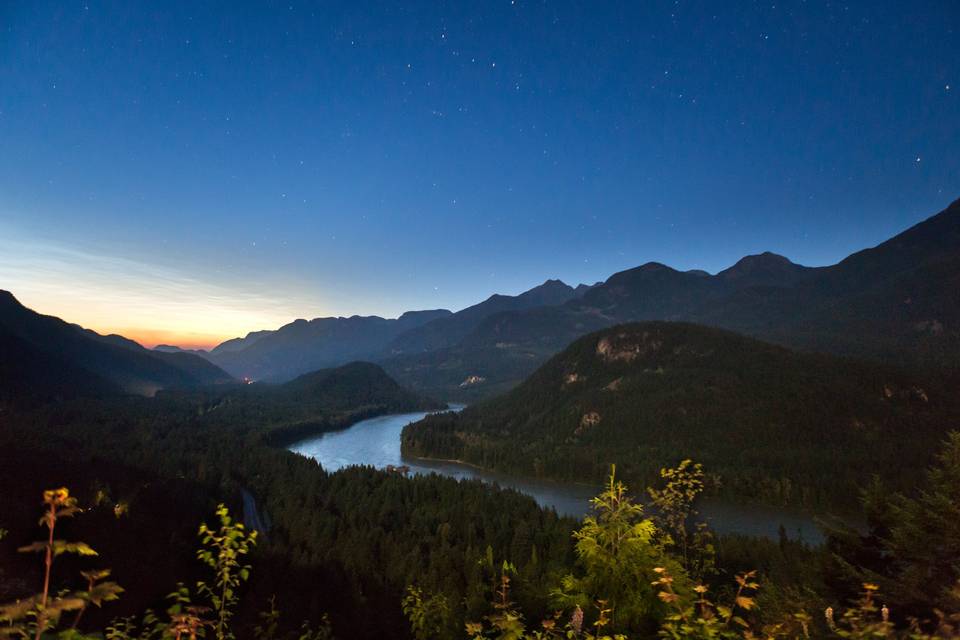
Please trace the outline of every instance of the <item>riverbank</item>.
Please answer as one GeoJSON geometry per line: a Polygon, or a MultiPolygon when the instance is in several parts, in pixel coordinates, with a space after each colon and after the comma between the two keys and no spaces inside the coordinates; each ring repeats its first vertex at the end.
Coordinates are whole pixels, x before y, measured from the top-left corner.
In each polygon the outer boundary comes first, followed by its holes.
{"type": "MultiPolygon", "coordinates": [[[[455,460],[443,460],[406,456],[401,453],[400,438],[404,426],[430,413],[424,412],[384,415],[360,421],[343,429],[327,432],[291,445],[290,451],[315,459],[328,471],[333,472],[353,465],[366,465],[380,468],[407,466],[412,474],[437,474],[460,480],[477,480],[496,486],[513,489],[530,496],[542,507],[555,509],[558,514],[580,519],[590,512],[590,501],[601,489],[600,484],[556,481],[523,477],[492,471],[473,464],[455,460]]],[[[759,536],[775,540],[779,538],[781,527],[789,538],[819,545],[824,539],[815,521],[816,514],[797,509],[736,503],[725,499],[706,497],[698,505],[701,518],[720,534],[739,534],[759,536]]],[[[642,498],[642,488],[635,488],[635,494],[642,498]]]]}

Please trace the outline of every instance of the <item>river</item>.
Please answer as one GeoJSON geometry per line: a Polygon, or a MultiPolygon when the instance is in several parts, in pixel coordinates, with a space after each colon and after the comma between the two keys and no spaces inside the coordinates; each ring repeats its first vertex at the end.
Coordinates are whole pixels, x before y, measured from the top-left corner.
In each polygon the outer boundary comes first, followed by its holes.
{"type": "MultiPolygon", "coordinates": [[[[542,506],[555,509],[560,514],[581,518],[590,511],[589,499],[598,493],[600,486],[525,478],[486,470],[460,463],[404,457],[400,451],[400,437],[403,427],[424,417],[425,412],[381,416],[362,421],[342,430],[325,433],[302,441],[291,446],[290,451],[315,459],[328,471],[335,471],[351,465],[368,465],[378,468],[407,465],[412,473],[423,474],[436,473],[458,479],[477,479],[515,489],[532,497],[542,506]]],[[[715,498],[704,498],[696,505],[701,517],[718,533],[740,533],[777,539],[780,526],[784,527],[789,537],[813,544],[820,544],[824,539],[811,514],[793,509],[739,504],[715,498]]],[[[458,410],[463,406],[451,404],[451,409],[458,410]]]]}

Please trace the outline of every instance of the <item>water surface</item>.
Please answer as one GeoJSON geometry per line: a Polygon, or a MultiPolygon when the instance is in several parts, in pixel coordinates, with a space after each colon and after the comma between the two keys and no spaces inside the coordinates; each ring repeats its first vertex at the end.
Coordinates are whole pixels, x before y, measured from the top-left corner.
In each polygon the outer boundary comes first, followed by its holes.
{"type": "MultiPolygon", "coordinates": [[[[322,434],[292,445],[289,450],[316,459],[327,471],[335,471],[351,465],[368,465],[378,468],[407,465],[412,473],[423,474],[435,473],[458,479],[476,479],[515,489],[532,497],[542,506],[555,509],[558,513],[580,518],[590,511],[589,500],[599,492],[601,486],[534,479],[485,470],[462,463],[430,460],[401,456],[400,438],[403,427],[426,416],[427,411],[382,416],[362,421],[342,430],[322,434]]],[[[697,506],[701,517],[720,533],[740,533],[777,539],[781,524],[789,537],[815,544],[822,542],[823,538],[811,514],[793,509],[739,504],[715,498],[701,500],[697,506]]],[[[453,410],[461,410],[463,405],[450,405],[453,410]]]]}

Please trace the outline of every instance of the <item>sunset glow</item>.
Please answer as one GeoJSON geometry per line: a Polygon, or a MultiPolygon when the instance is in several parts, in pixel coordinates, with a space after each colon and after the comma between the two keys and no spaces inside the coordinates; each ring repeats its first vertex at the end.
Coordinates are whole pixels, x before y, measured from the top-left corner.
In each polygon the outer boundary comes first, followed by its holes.
{"type": "MultiPolygon", "coordinates": [[[[201,281],[175,268],[90,252],[56,242],[34,241],[19,237],[15,230],[7,228],[0,238],[0,288],[10,289],[21,303],[41,313],[57,316],[103,334],[119,334],[151,347],[161,344],[171,344],[186,348],[209,348],[225,340],[262,328],[274,328],[298,318],[304,307],[275,295],[267,295],[249,286],[218,284],[201,281]]],[[[274,287],[274,291],[281,292],[283,287],[274,287]]],[[[321,308],[314,315],[324,315],[321,308]]]]}

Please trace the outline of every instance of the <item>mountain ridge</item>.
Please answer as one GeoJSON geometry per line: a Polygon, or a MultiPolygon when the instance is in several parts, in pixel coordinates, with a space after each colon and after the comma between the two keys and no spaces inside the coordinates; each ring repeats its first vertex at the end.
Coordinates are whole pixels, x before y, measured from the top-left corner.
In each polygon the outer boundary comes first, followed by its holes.
{"type": "Polygon", "coordinates": [[[219,346],[205,356],[211,361],[237,377],[282,382],[307,372],[337,366],[353,360],[368,360],[374,358],[398,333],[451,313],[445,309],[408,312],[395,319],[387,319],[377,316],[323,317],[310,320],[297,319],[273,331],[258,332],[243,339],[249,343],[237,349],[223,349],[219,346]]]}
{"type": "Polygon", "coordinates": [[[384,353],[392,355],[430,351],[455,344],[466,336],[481,322],[492,314],[504,311],[524,309],[562,304],[578,296],[576,290],[558,279],[547,279],[543,283],[515,296],[493,294],[483,301],[463,309],[445,318],[438,319],[402,334],[392,341],[384,353]]]}
{"type": "Polygon", "coordinates": [[[457,344],[435,353],[394,357],[382,361],[389,373],[412,388],[470,401],[511,387],[580,335],[619,323],[652,320],[686,321],[722,328],[798,349],[903,363],[921,367],[956,367],[960,357],[960,213],[960,201],[878,245],[858,252],[831,266],[809,268],[770,253],[749,256],[715,275],[679,271],[660,263],[649,263],[617,273],[579,298],[558,306],[503,312],[489,316],[457,344]],[[460,385],[465,379],[484,379],[464,392],[460,385]]]}
{"type": "MultiPolygon", "coordinates": [[[[202,358],[188,353],[168,354],[147,350],[137,343],[118,335],[103,336],[91,330],[74,325],[54,316],[42,315],[22,305],[10,291],[0,290],[0,329],[18,341],[18,349],[27,357],[28,352],[33,354],[33,358],[71,367],[74,377],[85,374],[105,380],[123,392],[149,396],[164,388],[183,386],[188,387],[222,383],[232,380],[228,374],[202,358]]],[[[56,377],[58,372],[50,370],[49,375],[56,377]]],[[[4,384],[16,384],[15,380],[8,380],[4,384]]]]}

